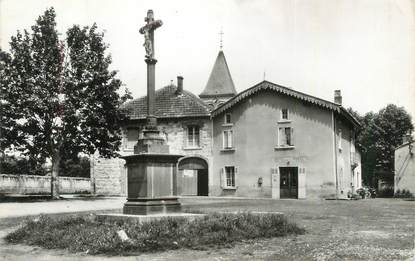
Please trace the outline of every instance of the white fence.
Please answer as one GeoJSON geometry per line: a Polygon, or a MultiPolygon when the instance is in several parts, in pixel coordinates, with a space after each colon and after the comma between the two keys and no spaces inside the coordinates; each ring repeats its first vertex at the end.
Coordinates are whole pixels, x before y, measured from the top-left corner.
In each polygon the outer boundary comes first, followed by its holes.
{"type": "MultiPolygon", "coordinates": [[[[27,194],[43,194],[50,193],[51,189],[51,176],[22,175],[0,174],[0,193],[27,194]]],[[[60,193],[65,194],[73,194],[80,193],[91,192],[91,183],[89,178],[67,177],[59,177],[59,182],[60,186],[59,189],[60,193]]]]}

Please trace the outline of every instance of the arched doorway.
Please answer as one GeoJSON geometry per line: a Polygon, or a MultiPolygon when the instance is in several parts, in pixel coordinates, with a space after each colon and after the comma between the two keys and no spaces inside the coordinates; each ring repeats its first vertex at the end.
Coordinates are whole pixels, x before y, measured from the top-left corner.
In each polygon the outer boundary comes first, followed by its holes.
{"type": "Polygon", "coordinates": [[[177,182],[179,195],[194,196],[208,196],[209,190],[208,166],[207,161],[199,157],[191,157],[185,157],[179,160],[178,167],[178,178],[177,182]]]}

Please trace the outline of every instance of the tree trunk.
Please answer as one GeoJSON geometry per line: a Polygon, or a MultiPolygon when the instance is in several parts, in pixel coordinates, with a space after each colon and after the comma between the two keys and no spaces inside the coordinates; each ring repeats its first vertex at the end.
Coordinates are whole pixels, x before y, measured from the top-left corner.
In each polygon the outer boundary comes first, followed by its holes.
{"type": "Polygon", "coordinates": [[[54,199],[58,199],[60,198],[59,191],[59,173],[60,157],[60,153],[59,148],[55,153],[52,158],[52,166],[51,185],[51,197],[54,199]]]}

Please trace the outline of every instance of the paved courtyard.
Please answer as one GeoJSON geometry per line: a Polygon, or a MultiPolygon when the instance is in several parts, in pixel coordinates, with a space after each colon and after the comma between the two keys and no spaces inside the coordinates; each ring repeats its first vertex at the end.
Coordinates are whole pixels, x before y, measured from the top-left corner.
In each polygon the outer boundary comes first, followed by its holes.
{"type": "MultiPolygon", "coordinates": [[[[390,199],[376,199],[355,201],[291,200],[267,200],[204,198],[182,198],[185,210],[222,211],[250,210],[255,211],[277,211],[285,213],[290,219],[305,227],[307,231],[306,235],[241,242],[230,248],[191,250],[178,250],[159,253],[149,253],[136,256],[113,257],[101,256],[90,256],[83,253],[71,253],[61,250],[45,250],[38,247],[19,245],[6,245],[2,239],[0,243],[0,260],[156,260],[333,260],[412,260],[415,256],[415,201],[409,201],[390,199]]],[[[9,203],[0,203],[0,237],[2,238],[20,223],[24,219],[23,215],[37,214],[46,209],[51,209],[46,213],[54,213],[84,211],[101,212],[107,209],[119,209],[114,211],[119,211],[124,198],[112,198],[110,199],[84,200],[67,200],[63,202],[9,203]],[[13,214],[10,210],[17,210],[18,215],[13,214]]]]}

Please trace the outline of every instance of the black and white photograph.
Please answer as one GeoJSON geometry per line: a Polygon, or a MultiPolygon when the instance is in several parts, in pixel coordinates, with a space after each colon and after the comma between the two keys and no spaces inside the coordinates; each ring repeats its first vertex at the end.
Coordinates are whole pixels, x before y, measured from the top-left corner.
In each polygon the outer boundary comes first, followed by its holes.
{"type": "Polygon", "coordinates": [[[415,260],[415,142],[414,136],[415,98],[415,0],[0,0],[0,260],[89,260],[190,260],[265,260],[302,261],[415,260]]]}

